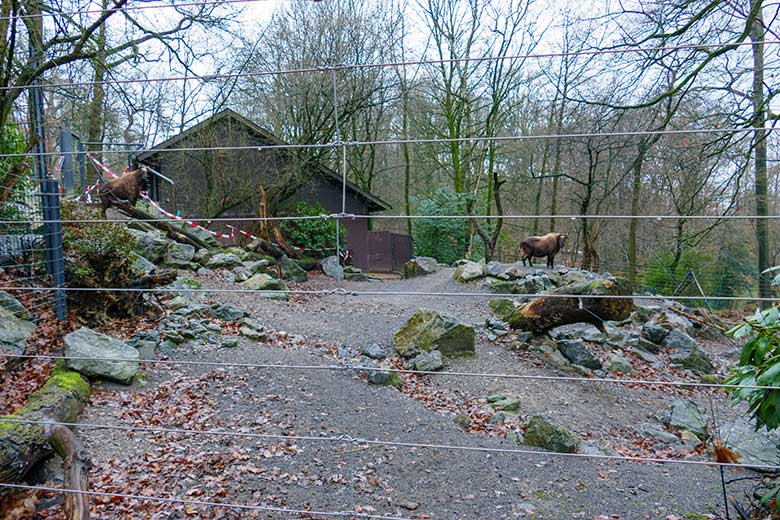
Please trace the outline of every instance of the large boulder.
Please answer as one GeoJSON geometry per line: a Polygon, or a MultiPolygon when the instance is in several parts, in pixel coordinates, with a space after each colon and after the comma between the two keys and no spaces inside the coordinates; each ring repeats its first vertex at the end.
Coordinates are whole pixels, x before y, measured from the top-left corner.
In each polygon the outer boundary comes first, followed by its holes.
{"type": "Polygon", "coordinates": [[[267,291],[284,291],[284,293],[275,293],[264,295],[269,298],[276,299],[287,299],[287,287],[284,281],[276,279],[265,273],[261,273],[256,275],[255,275],[242,283],[242,287],[250,290],[267,291]]]}
{"type": "Polygon", "coordinates": [[[344,270],[340,263],[338,256],[332,255],[321,260],[320,264],[322,270],[325,275],[339,280],[344,280],[344,270]]]}
{"type": "Polygon", "coordinates": [[[164,259],[168,253],[173,243],[169,240],[161,233],[157,231],[141,231],[133,229],[127,229],[131,234],[135,236],[136,240],[136,251],[142,256],[153,263],[158,263],[164,259]]]}
{"type": "Polygon", "coordinates": [[[205,230],[201,228],[196,228],[186,223],[182,223],[180,228],[188,234],[192,235],[196,237],[201,240],[204,244],[210,248],[217,248],[221,245],[214,235],[205,230]]]}
{"type": "Polygon", "coordinates": [[[590,352],[582,341],[576,340],[562,340],[558,342],[558,348],[562,355],[572,363],[581,366],[594,370],[602,369],[600,361],[590,352]]]}
{"type": "Polygon", "coordinates": [[[204,263],[204,267],[211,269],[228,268],[229,270],[242,264],[242,259],[233,253],[220,253],[212,256],[204,263]]]}
{"type": "Polygon", "coordinates": [[[433,273],[439,270],[439,266],[437,260],[431,257],[416,257],[409,260],[404,266],[404,278],[408,278],[426,275],[433,273]]]}
{"type": "Polygon", "coordinates": [[[516,308],[514,300],[503,298],[498,299],[493,299],[488,302],[490,308],[494,315],[500,320],[506,322],[514,312],[516,308]]]}
{"type": "Polygon", "coordinates": [[[193,263],[193,261],[196,251],[192,245],[172,242],[170,247],[164,260],[166,266],[178,268],[196,268],[200,266],[193,263]]]}
{"type": "Polygon", "coordinates": [[[647,322],[642,325],[641,333],[642,337],[656,344],[660,345],[669,334],[669,330],[657,323],[651,322],[647,322]]]}
{"type": "Polygon", "coordinates": [[[663,345],[672,351],[669,355],[670,360],[676,364],[700,373],[710,373],[713,368],[713,364],[708,355],[701,350],[695,340],[683,331],[676,329],[672,329],[663,341],[663,345]]]}
{"type": "Polygon", "coordinates": [[[706,411],[695,402],[689,399],[675,398],[672,403],[668,418],[668,425],[671,427],[691,432],[702,439],[706,438],[709,418],[706,411]]]}
{"type": "Polygon", "coordinates": [[[149,275],[157,269],[156,265],[144,257],[134,253],[131,257],[133,261],[133,267],[136,272],[142,275],[149,275]]]}
{"type": "Polygon", "coordinates": [[[26,309],[18,300],[8,293],[4,291],[0,291],[0,308],[3,308],[9,311],[16,317],[25,320],[31,319],[26,309]]]}
{"type": "Polygon", "coordinates": [[[35,324],[29,321],[18,318],[13,312],[0,305],[0,352],[19,355],[24,353],[26,340],[31,337],[36,328],[35,324]]]}
{"type": "Polygon", "coordinates": [[[292,260],[286,256],[282,256],[278,261],[282,271],[283,278],[291,282],[304,282],[308,280],[308,277],[306,271],[292,260]]]}
{"type": "Polygon", "coordinates": [[[458,322],[455,318],[432,311],[426,310],[418,310],[414,314],[402,328],[397,331],[394,337],[395,350],[404,357],[411,358],[424,351],[439,350],[444,357],[475,356],[475,329],[468,325],[458,322]]]}
{"type": "Polygon", "coordinates": [[[77,359],[67,359],[66,366],[87,376],[107,379],[127,384],[131,383],[138,370],[139,364],[139,351],[120,340],[94,331],[85,327],[65,335],[65,357],[77,359]],[[109,361],[109,359],[120,359],[123,361],[109,361]]]}
{"type": "Polygon", "coordinates": [[[524,441],[525,445],[542,447],[553,452],[566,453],[575,453],[579,450],[580,440],[574,433],[563,427],[552,423],[539,416],[533,416],[529,421],[524,436],[524,441]]]}
{"type": "Polygon", "coordinates": [[[485,267],[483,264],[469,261],[465,261],[457,267],[454,273],[454,279],[459,282],[464,283],[481,278],[485,276],[485,267]]]}
{"type": "Polygon", "coordinates": [[[780,435],[775,431],[768,431],[763,427],[757,431],[749,421],[742,417],[736,417],[733,421],[722,424],[719,428],[718,438],[723,440],[725,446],[741,455],[740,463],[762,465],[780,465],[780,452],[778,448],[780,444],[780,435]]]}

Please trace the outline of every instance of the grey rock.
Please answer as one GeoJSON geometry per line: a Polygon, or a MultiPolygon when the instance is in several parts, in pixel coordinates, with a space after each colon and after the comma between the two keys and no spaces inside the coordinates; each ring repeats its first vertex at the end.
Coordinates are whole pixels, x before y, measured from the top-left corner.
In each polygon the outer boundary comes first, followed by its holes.
{"type": "Polygon", "coordinates": [[[250,262],[246,266],[250,271],[254,276],[254,274],[263,273],[267,271],[272,265],[270,261],[265,259],[261,259],[256,261],[250,262]]]}
{"type": "Polygon", "coordinates": [[[245,325],[239,327],[239,333],[244,336],[251,340],[256,341],[265,341],[267,338],[266,334],[262,330],[258,330],[254,328],[245,325]]]}
{"type": "Polygon", "coordinates": [[[208,309],[208,313],[215,318],[226,321],[237,321],[248,316],[248,312],[229,304],[212,304],[208,309]]]}
{"type": "Polygon", "coordinates": [[[644,361],[654,366],[658,366],[662,364],[662,360],[659,356],[638,348],[632,348],[628,351],[639,357],[644,361]]]}
{"type": "Polygon", "coordinates": [[[702,351],[697,346],[694,349],[682,350],[669,354],[669,358],[672,363],[689,369],[700,374],[707,374],[713,371],[713,364],[711,359],[702,351]]]}
{"type": "Polygon", "coordinates": [[[464,283],[481,278],[485,276],[485,267],[483,264],[469,261],[466,261],[457,267],[454,273],[454,279],[459,282],[464,283]]]}
{"type": "Polygon", "coordinates": [[[499,273],[498,278],[505,280],[515,280],[519,279],[524,278],[527,272],[527,268],[523,266],[522,262],[516,262],[518,263],[511,264],[507,266],[499,273]]]}
{"type": "Polygon", "coordinates": [[[646,322],[642,327],[641,335],[644,338],[655,344],[661,344],[669,333],[667,329],[656,323],[652,322],[646,322]]]}
{"type": "Polygon", "coordinates": [[[132,256],[133,262],[133,267],[136,272],[142,275],[148,275],[152,273],[156,270],[157,266],[153,263],[144,257],[140,255],[134,253],[132,256]]]}
{"type": "Polygon", "coordinates": [[[254,273],[248,268],[242,265],[243,266],[238,266],[234,268],[232,272],[233,272],[235,276],[234,281],[240,283],[245,281],[252,277],[254,273]]]}
{"type": "Polygon", "coordinates": [[[94,331],[85,327],[83,327],[66,335],[64,339],[65,347],[65,356],[71,358],[88,358],[86,359],[68,359],[65,364],[70,368],[90,377],[95,377],[117,381],[128,385],[136,375],[139,365],[138,360],[140,356],[137,350],[118,339],[94,331]],[[127,360],[125,361],[106,361],[111,358],[127,360]]]}
{"type": "Polygon", "coordinates": [[[338,256],[333,255],[320,260],[321,268],[324,274],[335,279],[340,280],[344,280],[344,270],[340,263],[338,256]]]}
{"type": "Polygon", "coordinates": [[[636,348],[643,351],[656,354],[660,351],[660,346],[645,338],[640,336],[637,340],[635,344],[636,348]]]}
{"type": "Polygon", "coordinates": [[[602,368],[600,361],[590,352],[582,341],[576,340],[562,340],[558,342],[558,348],[562,355],[573,364],[579,365],[593,370],[597,370],[602,368]]]}
{"type": "Polygon", "coordinates": [[[167,330],[162,333],[162,338],[171,342],[177,345],[183,343],[185,339],[182,334],[176,331],[172,330],[167,330]]]}
{"type": "Polygon", "coordinates": [[[495,341],[499,337],[501,337],[509,333],[510,328],[508,323],[495,319],[489,318],[485,324],[486,335],[490,341],[495,341]]]}
{"type": "Polygon", "coordinates": [[[441,353],[437,350],[433,350],[429,352],[422,352],[414,358],[414,369],[420,371],[434,371],[441,370],[444,366],[441,353]]]}
{"type": "Polygon", "coordinates": [[[563,427],[550,422],[539,416],[533,416],[529,421],[524,436],[524,441],[525,445],[542,447],[551,451],[562,453],[575,453],[579,450],[580,440],[574,433],[563,427]]]}
{"type": "Polygon", "coordinates": [[[708,420],[708,416],[705,410],[689,399],[675,398],[672,403],[668,419],[669,426],[675,428],[689,431],[701,438],[706,438],[708,420]]]}
{"type": "Polygon", "coordinates": [[[490,261],[485,266],[485,275],[493,277],[498,277],[504,270],[504,265],[499,262],[495,261],[490,261]]]}
{"type": "Polygon", "coordinates": [[[18,355],[23,354],[26,346],[26,342],[33,334],[36,328],[34,323],[19,318],[13,313],[4,307],[0,307],[0,351],[7,353],[18,355]]]}
{"type": "Polygon", "coordinates": [[[398,388],[402,386],[402,381],[398,373],[389,370],[393,367],[387,362],[383,362],[378,369],[369,371],[368,377],[368,381],[373,384],[387,386],[392,386],[398,388]]]}
{"type": "Polygon", "coordinates": [[[192,245],[173,242],[170,247],[167,255],[169,260],[176,260],[184,262],[191,262],[195,256],[196,250],[192,245]]]}
{"type": "Polygon", "coordinates": [[[408,278],[427,275],[435,272],[439,270],[439,266],[437,260],[431,257],[416,257],[409,260],[404,266],[404,278],[408,278]]]}
{"type": "Polygon", "coordinates": [[[587,338],[601,334],[598,328],[590,324],[576,323],[559,326],[552,329],[548,332],[549,336],[554,340],[558,341],[563,339],[580,340],[588,341],[587,338]]]}
{"type": "Polygon", "coordinates": [[[23,320],[29,320],[30,318],[29,314],[26,309],[15,297],[4,291],[0,291],[0,307],[8,311],[16,317],[23,320]]]}
{"type": "Polygon", "coordinates": [[[241,265],[241,259],[236,254],[228,253],[220,253],[212,256],[205,262],[204,267],[211,269],[222,269],[226,268],[231,269],[240,265],[241,265]]]}
{"type": "Polygon", "coordinates": [[[267,274],[261,273],[253,276],[241,284],[244,287],[251,290],[270,291],[284,291],[274,293],[262,294],[260,295],[273,299],[287,299],[287,287],[284,281],[274,278],[267,274]]]}
{"type": "Polygon", "coordinates": [[[669,432],[663,430],[659,428],[648,425],[644,425],[640,427],[640,432],[646,436],[651,438],[660,443],[665,444],[674,444],[679,442],[679,438],[675,435],[669,432]]]}
{"type": "Polygon", "coordinates": [[[196,263],[201,264],[201,265],[207,262],[214,253],[210,250],[206,248],[199,248],[195,253],[191,260],[196,263]]]}
{"type": "Polygon", "coordinates": [[[695,329],[693,323],[686,318],[670,310],[666,310],[653,318],[652,322],[661,326],[669,330],[678,330],[686,333],[687,334],[693,334],[695,329]]]}
{"type": "Polygon", "coordinates": [[[513,396],[500,396],[500,399],[494,400],[490,403],[491,407],[497,412],[501,412],[506,415],[518,415],[520,412],[520,406],[521,404],[519,399],[513,396]]]}
{"type": "Polygon", "coordinates": [[[189,307],[192,303],[190,299],[180,296],[175,296],[175,297],[165,302],[165,306],[169,309],[174,310],[178,310],[183,309],[189,307]]]}
{"type": "Polygon", "coordinates": [[[615,353],[610,356],[608,364],[609,371],[613,373],[632,374],[636,372],[633,366],[629,360],[618,353],[615,353]]]}
{"type": "Polygon", "coordinates": [[[278,261],[282,271],[282,275],[285,280],[298,283],[307,281],[308,277],[306,271],[293,261],[286,256],[282,256],[278,261]]]}
{"type": "Polygon", "coordinates": [[[384,349],[377,343],[372,343],[365,344],[361,349],[361,353],[366,356],[372,359],[384,359],[387,355],[384,349]]]}
{"type": "Polygon", "coordinates": [[[221,343],[221,347],[224,348],[235,348],[239,347],[240,343],[238,338],[232,337],[223,337],[221,343]]]}
{"type": "Polygon", "coordinates": [[[178,227],[187,233],[195,236],[199,239],[210,248],[215,248],[220,247],[220,243],[218,241],[215,236],[201,228],[195,228],[185,223],[183,223],[178,227]]]}
{"type": "Polygon", "coordinates": [[[672,350],[688,350],[698,348],[696,341],[686,333],[680,330],[672,329],[663,341],[663,345],[672,350]]]}
{"type": "Polygon", "coordinates": [[[394,334],[394,345],[397,352],[404,357],[411,358],[424,351],[439,350],[444,357],[460,357],[476,355],[475,346],[476,333],[473,327],[459,322],[455,318],[435,312],[421,309],[415,312],[405,325],[394,334]]]}
{"type": "Polygon", "coordinates": [[[153,263],[158,263],[166,257],[173,243],[169,240],[161,233],[157,231],[141,231],[133,229],[127,229],[131,234],[135,236],[136,240],[136,249],[139,254],[153,263]]]}

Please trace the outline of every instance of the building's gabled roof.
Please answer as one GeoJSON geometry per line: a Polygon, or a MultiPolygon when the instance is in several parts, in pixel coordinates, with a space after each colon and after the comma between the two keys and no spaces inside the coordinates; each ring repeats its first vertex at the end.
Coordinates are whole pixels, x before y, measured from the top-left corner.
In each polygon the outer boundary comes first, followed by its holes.
{"type": "MultiPolygon", "coordinates": [[[[240,123],[263,140],[271,145],[279,145],[283,146],[290,144],[231,109],[225,109],[178,134],[160,143],[140,154],[137,158],[140,162],[148,161],[162,150],[175,147],[176,144],[191,136],[195,135],[201,130],[225,118],[230,118],[240,123]]],[[[369,211],[382,211],[391,209],[390,205],[378,197],[347,180],[346,185],[348,191],[366,200],[369,211]]],[[[322,164],[317,164],[320,172],[327,180],[341,185],[343,181],[339,174],[322,164]]]]}

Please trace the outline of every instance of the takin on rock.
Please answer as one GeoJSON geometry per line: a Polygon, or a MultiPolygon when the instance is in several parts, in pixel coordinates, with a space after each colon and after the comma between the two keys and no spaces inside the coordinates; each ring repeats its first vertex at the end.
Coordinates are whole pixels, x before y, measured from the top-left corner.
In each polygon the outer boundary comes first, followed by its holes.
{"type": "Polygon", "coordinates": [[[567,235],[560,233],[549,233],[542,236],[532,236],[527,238],[521,242],[520,247],[522,251],[522,257],[523,265],[526,265],[526,260],[528,260],[529,265],[533,265],[533,257],[547,257],[547,265],[550,269],[554,267],[554,260],[555,256],[564,246],[567,235]]]}
{"type": "Polygon", "coordinates": [[[129,203],[134,207],[141,192],[148,190],[148,171],[146,167],[141,167],[133,171],[126,172],[120,177],[101,184],[98,190],[101,203],[101,208],[104,214],[110,206],[129,203]]]}

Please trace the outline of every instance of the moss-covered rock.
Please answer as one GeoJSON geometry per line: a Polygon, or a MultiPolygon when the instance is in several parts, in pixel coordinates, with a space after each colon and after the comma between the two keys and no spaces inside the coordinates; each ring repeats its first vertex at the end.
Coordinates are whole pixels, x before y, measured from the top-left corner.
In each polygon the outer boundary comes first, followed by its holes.
{"type": "Polygon", "coordinates": [[[539,416],[534,416],[529,420],[524,437],[524,441],[525,445],[542,447],[548,450],[561,453],[575,453],[579,450],[580,440],[574,433],[563,427],[552,423],[539,416]]]}
{"type": "Polygon", "coordinates": [[[514,312],[516,308],[514,301],[506,298],[501,298],[499,299],[494,299],[489,301],[489,306],[494,315],[501,321],[508,321],[514,312]]]}
{"type": "Polygon", "coordinates": [[[396,351],[402,356],[411,358],[423,351],[439,350],[444,357],[466,357],[475,355],[475,330],[471,326],[458,322],[455,318],[427,310],[418,310],[394,336],[394,343],[396,351]]]}

